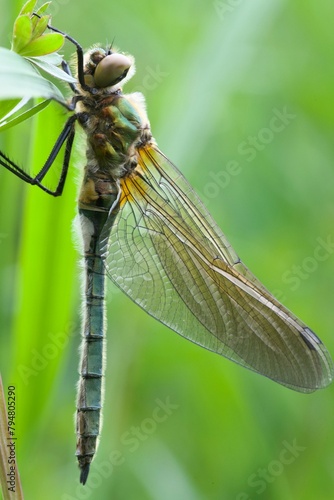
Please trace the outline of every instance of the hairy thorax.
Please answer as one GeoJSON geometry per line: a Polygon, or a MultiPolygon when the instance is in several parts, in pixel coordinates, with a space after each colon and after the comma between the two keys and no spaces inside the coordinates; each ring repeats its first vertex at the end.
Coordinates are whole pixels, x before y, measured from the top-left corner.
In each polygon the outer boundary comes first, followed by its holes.
{"type": "Polygon", "coordinates": [[[110,190],[121,178],[130,174],[137,167],[137,148],[142,144],[146,144],[152,140],[149,123],[146,115],[145,104],[140,94],[123,95],[119,93],[92,99],[89,95],[77,103],[77,110],[78,122],[84,130],[87,137],[86,163],[83,183],[80,195],[79,201],[86,205],[91,203],[95,206],[95,202],[101,195],[101,185],[104,186],[103,190],[110,190]]]}

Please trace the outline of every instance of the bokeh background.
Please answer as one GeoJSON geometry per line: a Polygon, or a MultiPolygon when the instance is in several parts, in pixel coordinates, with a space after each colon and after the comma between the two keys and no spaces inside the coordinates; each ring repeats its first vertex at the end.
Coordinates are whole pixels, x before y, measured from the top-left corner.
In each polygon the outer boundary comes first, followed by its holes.
{"type": "MultiPolygon", "coordinates": [[[[105,390],[104,424],[98,453],[85,488],[79,485],[75,456],[74,415],[80,328],[80,272],[71,227],[76,210],[76,172],[73,164],[62,199],[53,199],[0,168],[0,367],[5,387],[15,384],[17,396],[17,456],[26,499],[203,500],[258,500],[327,500],[334,495],[334,386],[310,395],[298,394],[237,366],[182,339],[144,313],[111,284],[108,299],[108,351],[105,390]]],[[[153,131],[161,149],[178,165],[200,195],[247,266],[291,309],[316,331],[334,355],[334,298],[333,103],[333,27],[334,5],[331,0],[308,2],[301,0],[170,0],[166,2],[125,0],[121,2],[54,0],[50,9],[53,14],[53,25],[75,37],[86,48],[97,42],[112,42],[136,57],[137,73],[125,90],[143,90],[153,131]]],[[[55,106],[21,129],[1,135],[0,148],[23,165],[42,165],[65,119],[64,111],[55,106]]],[[[9,48],[12,23],[24,2],[0,0],[0,44],[9,48]]],[[[77,143],[74,162],[80,164],[81,142],[77,143]]],[[[67,58],[73,53],[73,46],[63,48],[67,58]]]]}

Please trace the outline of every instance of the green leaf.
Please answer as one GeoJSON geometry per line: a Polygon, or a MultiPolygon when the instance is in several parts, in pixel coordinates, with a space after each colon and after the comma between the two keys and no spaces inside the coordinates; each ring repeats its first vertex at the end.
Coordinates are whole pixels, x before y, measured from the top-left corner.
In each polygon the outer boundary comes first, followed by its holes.
{"type": "Polygon", "coordinates": [[[32,23],[29,15],[24,15],[18,17],[15,21],[13,31],[12,50],[18,53],[22,52],[23,49],[28,45],[32,38],[32,23]]]}
{"type": "Polygon", "coordinates": [[[16,99],[10,99],[2,101],[0,101],[0,122],[11,113],[12,110],[23,100],[18,98],[16,99]]]}
{"type": "Polygon", "coordinates": [[[33,32],[32,34],[33,38],[37,38],[41,36],[45,31],[47,27],[50,17],[51,16],[44,16],[40,18],[39,18],[35,16],[32,19],[33,28],[33,32]]]}
{"type": "Polygon", "coordinates": [[[52,2],[47,2],[43,4],[36,12],[36,14],[41,15],[45,12],[51,3],[52,2]]]}
{"type": "Polygon", "coordinates": [[[63,60],[63,58],[59,53],[55,52],[53,53],[41,56],[33,56],[28,58],[28,59],[33,61],[37,60],[40,61],[44,61],[51,65],[58,66],[60,66],[63,60]]]}
{"type": "Polygon", "coordinates": [[[0,116],[1,114],[0,124],[3,123],[7,122],[10,117],[18,113],[20,109],[21,109],[27,105],[31,99],[28,97],[23,97],[25,98],[17,99],[11,99],[4,101],[0,101],[0,116]]]}
{"type": "Polygon", "coordinates": [[[37,3],[36,0],[28,0],[23,6],[21,10],[19,15],[31,14],[34,10],[36,3],[37,3]]]}
{"type": "Polygon", "coordinates": [[[42,77],[32,65],[22,57],[14,52],[4,48],[0,48],[0,66],[2,70],[0,74],[0,99],[8,99],[22,97],[43,97],[47,99],[53,99],[65,104],[65,100],[59,89],[49,81],[42,77]]]}
{"type": "Polygon", "coordinates": [[[43,110],[46,106],[50,104],[51,100],[47,99],[39,103],[20,114],[16,116],[10,120],[9,121],[5,120],[2,122],[0,122],[0,132],[6,131],[5,130],[17,125],[22,122],[28,119],[39,112],[43,110]]]}
{"type": "Polygon", "coordinates": [[[63,45],[64,41],[64,36],[58,33],[48,33],[50,34],[43,35],[33,40],[20,51],[20,55],[27,57],[28,56],[38,56],[45,55],[50,53],[55,52],[60,49],[63,45]]]}
{"type": "Polygon", "coordinates": [[[59,68],[57,66],[61,63],[62,59],[58,54],[48,54],[50,55],[29,58],[27,59],[47,73],[60,80],[65,81],[71,83],[75,83],[77,79],[72,76],[67,74],[66,72],[59,68]],[[53,59],[47,60],[50,58],[55,55],[59,56],[60,61],[56,63],[51,61],[53,59]]]}

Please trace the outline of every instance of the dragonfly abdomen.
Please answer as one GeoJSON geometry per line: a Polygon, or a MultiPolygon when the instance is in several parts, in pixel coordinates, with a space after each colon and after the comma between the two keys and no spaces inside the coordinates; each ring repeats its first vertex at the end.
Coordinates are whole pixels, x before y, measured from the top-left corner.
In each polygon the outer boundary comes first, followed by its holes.
{"type": "Polygon", "coordinates": [[[103,371],[105,324],[105,276],[104,267],[101,256],[85,254],[86,279],[85,302],[85,315],[83,333],[79,388],[77,404],[77,447],[76,454],[82,473],[82,483],[88,475],[90,462],[95,454],[101,429],[101,417],[102,397],[103,371]]]}
{"type": "MultiPolygon", "coordinates": [[[[118,190],[115,184],[101,179],[104,189],[95,200],[95,204],[86,205],[79,201],[79,212],[84,245],[84,267],[85,271],[84,310],[80,370],[80,379],[78,391],[76,423],[77,443],[76,454],[81,471],[81,482],[85,484],[88,474],[90,465],[97,448],[99,435],[101,431],[101,409],[103,401],[103,382],[106,320],[105,315],[105,269],[102,257],[99,252],[99,238],[111,208],[115,204],[117,208],[118,190]]],[[[93,181],[86,179],[86,184],[93,181]]]]}

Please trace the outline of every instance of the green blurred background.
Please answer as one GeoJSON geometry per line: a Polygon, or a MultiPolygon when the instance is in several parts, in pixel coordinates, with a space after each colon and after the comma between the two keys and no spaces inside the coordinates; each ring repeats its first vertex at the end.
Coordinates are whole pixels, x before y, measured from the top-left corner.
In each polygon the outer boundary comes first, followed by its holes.
{"type": "MultiPolygon", "coordinates": [[[[203,500],[242,500],[262,498],[273,500],[327,500],[334,495],[334,386],[310,395],[295,393],[187,342],[148,316],[111,285],[108,300],[108,348],[105,391],[104,425],[99,449],[86,486],[79,486],[73,418],[75,403],[80,325],[80,272],[70,226],[76,210],[76,167],[72,167],[62,199],[55,199],[26,185],[5,170],[0,169],[0,365],[5,387],[15,384],[17,395],[17,445],[18,461],[26,499],[203,500]],[[156,408],[169,401],[173,405],[167,413],[156,408]]],[[[161,149],[178,165],[201,196],[244,262],[280,300],[316,331],[330,351],[334,353],[333,217],[334,213],[333,130],[333,27],[334,5],[332,0],[309,2],[301,0],[142,1],[54,0],[51,9],[54,25],[70,34],[86,48],[97,42],[112,42],[136,57],[137,73],[125,90],[144,91],[153,133],[161,149]],[[280,122],[272,118],[286,113],[280,122]]],[[[63,110],[56,107],[41,114],[33,124],[0,136],[0,148],[21,164],[39,166],[45,160],[65,118],[63,110]]],[[[9,47],[12,24],[23,2],[0,0],[0,45],[9,47]]],[[[67,58],[73,53],[72,45],[64,49],[67,58]]],[[[83,145],[78,142],[75,153],[78,158],[83,145]]]]}

